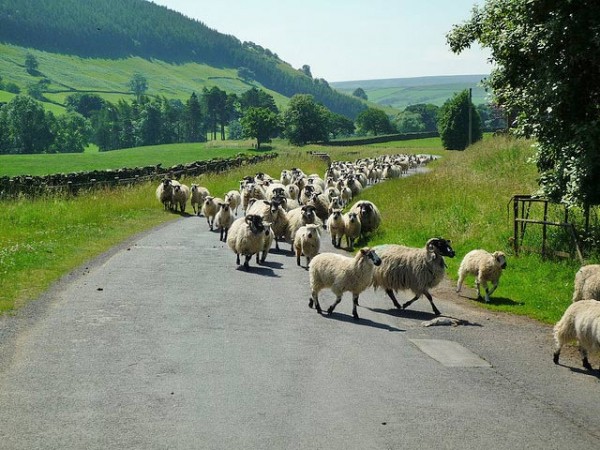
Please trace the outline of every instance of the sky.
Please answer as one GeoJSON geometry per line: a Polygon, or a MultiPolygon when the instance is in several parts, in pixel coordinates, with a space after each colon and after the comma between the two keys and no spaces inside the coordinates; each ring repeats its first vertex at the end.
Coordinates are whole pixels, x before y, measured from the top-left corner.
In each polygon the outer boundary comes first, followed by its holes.
{"type": "Polygon", "coordinates": [[[152,0],[156,4],[162,5],[197,20],[222,33],[232,35],[243,41],[250,41],[269,49],[297,69],[308,64],[314,78],[323,78],[329,82],[449,75],[488,74],[492,67],[488,61],[490,54],[488,50],[473,46],[459,55],[452,54],[444,36],[456,25],[469,19],[474,5],[484,5],[484,0],[249,0],[152,0]]]}

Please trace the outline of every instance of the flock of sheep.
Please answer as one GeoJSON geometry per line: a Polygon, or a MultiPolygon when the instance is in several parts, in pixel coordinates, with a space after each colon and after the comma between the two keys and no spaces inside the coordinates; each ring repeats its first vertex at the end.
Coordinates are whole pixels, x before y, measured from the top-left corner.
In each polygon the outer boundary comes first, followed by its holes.
{"type": "MultiPolygon", "coordinates": [[[[346,249],[352,253],[356,240],[377,230],[381,223],[381,213],[374,203],[363,199],[352,204],[352,199],[366,187],[384,180],[401,177],[411,168],[427,164],[432,157],[424,155],[388,155],[352,162],[332,162],[323,177],[316,174],[307,175],[299,168],[283,170],[277,179],[263,173],[245,177],[240,181],[239,190],[232,190],[219,197],[213,197],[206,188],[193,184],[189,187],[171,179],[166,179],[156,188],[156,196],[165,209],[184,212],[189,201],[195,214],[204,216],[211,231],[218,230],[220,238],[236,254],[236,263],[249,271],[251,258],[256,256],[256,264],[264,263],[273,244],[279,251],[281,242],[289,244],[299,267],[304,256],[309,274],[311,294],[308,306],[322,312],[318,297],[320,291],[327,288],[335,294],[337,300],[326,310],[330,315],[340,302],[344,292],[351,292],[353,297],[353,318],[359,319],[357,312],[359,295],[370,286],[383,289],[397,308],[405,309],[423,295],[427,298],[436,317],[440,314],[429,291],[443,280],[446,266],[443,258],[456,256],[450,241],[439,237],[429,239],[423,248],[416,248],[392,244],[361,248],[354,257],[320,251],[322,230],[328,230],[333,247],[340,248],[344,237],[346,249]],[[395,292],[411,290],[415,297],[401,305],[397,300],[395,292]],[[237,217],[240,207],[243,215],[237,217]]],[[[587,352],[600,350],[600,302],[593,299],[600,299],[600,264],[581,267],[576,276],[573,303],[554,327],[554,362],[558,364],[561,347],[571,340],[578,339],[584,367],[591,370],[587,352]]],[[[474,275],[478,297],[489,301],[507,264],[505,253],[476,249],[467,253],[460,264],[456,291],[460,292],[466,276],[474,275]]]]}

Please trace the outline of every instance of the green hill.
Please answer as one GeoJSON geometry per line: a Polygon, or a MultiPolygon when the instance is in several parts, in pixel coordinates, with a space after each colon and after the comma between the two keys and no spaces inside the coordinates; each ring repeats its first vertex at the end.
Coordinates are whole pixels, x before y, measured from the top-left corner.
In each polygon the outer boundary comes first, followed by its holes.
{"type": "Polygon", "coordinates": [[[356,89],[360,87],[364,90],[370,101],[380,105],[390,106],[399,109],[403,109],[407,106],[415,104],[428,103],[440,106],[454,94],[469,88],[473,89],[473,100],[474,104],[488,103],[488,96],[480,82],[488,75],[460,75],[458,76],[441,76],[372,80],[348,81],[331,83],[331,86],[343,93],[351,94],[356,89]]]}
{"type": "Polygon", "coordinates": [[[106,91],[107,96],[113,93],[121,95],[135,70],[144,74],[150,83],[150,95],[157,92],[169,96],[178,96],[185,89],[186,97],[205,86],[217,86],[229,92],[248,90],[251,86],[238,77],[238,70],[243,67],[251,72],[256,85],[288,98],[297,93],[308,93],[332,111],[354,119],[365,107],[359,100],[332,89],[325,80],[315,79],[292,67],[273,52],[251,42],[242,42],[233,36],[222,34],[197,21],[164,7],[145,0],[54,0],[50,2],[35,0],[0,0],[0,43],[12,45],[13,52],[2,51],[0,72],[5,82],[13,82],[22,87],[37,81],[26,77],[23,49],[28,48],[40,62],[39,72],[52,81],[49,90],[59,94],[75,90],[106,91]],[[66,67],[58,67],[66,61],[66,67]]]}

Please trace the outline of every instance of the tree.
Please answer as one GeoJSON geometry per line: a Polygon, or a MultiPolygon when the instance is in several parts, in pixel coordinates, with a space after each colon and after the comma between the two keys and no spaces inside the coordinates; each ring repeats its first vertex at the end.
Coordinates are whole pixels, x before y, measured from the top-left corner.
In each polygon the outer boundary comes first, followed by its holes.
{"type": "Polygon", "coordinates": [[[50,152],[55,153],[83,153],[86,147],[89,143],[92,131],[89,121],[81,115],[74,112],[70,112],[66,114],[62,114],[56,118],[52,127],[52,131],[54,138],[52,145],[50,147],[50,152]]]}
{"type": "Polygon", "coordinates": [[[397,114],[395,118],[395,123],[399,132],[404,133],[421,132],[425,131],[425,125],[422,119],[420,114],[405,109],[405,110],[397,114]]]}
{"type": "Polygon", "coordinates": [[[25,63],[24,63],[26,71],[31,75],[37,76],[39,74],[38,70],[39,64],[37,59],[33,54],[29,53],[27,53],[25,57],[25,63]]]}
{"type": "Polygon", "coordinates": [[[405,112],[414,113],[419,115],[424,127],[423,131],[437,131],[437,119],[439,111],[439,106],[432,104],[416,104],[414,105],[410,105],[405,108],[405,112]]]}
{"type": "Polygon", "coordinates": [[[329,111],[324,107],[316,103],[312,95],[306,94],[296,94],[291,98],[283,118],[285,135],[291,144],[296,145],[304,145],[310,142],[319,142],[328,140],[328,127],[329,111]]]}
{"type": "Polygon", "coordinates": [[[141,97],[147,92],[148,88],[148,83],[146,77],[142,74],[136,71],[133,76],[129,82],[129,87],[131,92],[136,96],[136,100],[139,102],[141,101],[141,97]]]}
{"type": "Polygon", "coordinates": [[[6,110],[6,132],[8,136],[9,147],[5,153],[28,154],[33,154],[44,153],[49,149],[53,138],[50,127],[54,118],[52,112],[46,112],[41,104],[29,96],[19,95],[15,97],[2,108],[6,110]]]}
{"type": "Polygon", "coordinates": [[[460,25],[455,25],[446,38],[454,53],[462,52],[475,42],[491,50],[494,69],[486,83],[494,95],[494,103],[505,108],[509,116],[516,117],[515,130],[516,134],[537,139],[536,162],[539,174],[540,193],[555,201],[571,206],[578,205],[586,207],[600,204],[600,120],[598,112],[600,101],[600,42],[598,30],[600,26],[600,3],[594,0],[566,1],[488,0],[482,8],[475,7],[469,20],[460,25]]]}
{"type": "Polygon", "coordinates": [[[246,67],[239,67],[237,71],[237,74],[239,78],[248,83],[254,81],[256,76],[254,72],[250,69],[246,67]]]}
{"type": "Polygon", "coordinates": [[[279,130],[279,116],[266,108],[256,108],[252,107],[248,109],[240,120],[243,131],[243,136],[247,138],[256,138],[257,142],[257,148],[260,148],[261,144],[265,142],[270,142],[271,138],[276,136],[276,135],[279,130]]]}
{"type": "Polygon", "coordinates": [[[468,90],[464,90],[445,102],[441,108],[439,113],[438,128],[444,148],[451,150],[463,150],[470,144],[482,139],[481,119],[470,99],[468,90]],[[469,129],[469,113],[471,117],[471,129],[469,129]],[[468,141],[470,136],[471,142],[468,141]]]}
{"type": "Polygon", "coordinates": [[[239,101],[240,107],[243,111],[251,107],[260,108],[266,108],[275,113],[275,114],[279,114],[279,111],[274,100],[273,96],[260,89],[254,87],[241,94],[239,101]]]}
{"type": "Polygon", "coordinates": [[[376,108],[368,108],[360,113],[357,118],[356,123],[359,129],[366,134],[370,133],[376,136],[382,134],[388,134],[396,132],[388,116],[383,110],[376,108]]]}
{"type": "Polygon", "coordinates": [[[204,136],[204,130],[202,112],[202,108],[198,96],[194,93],[192,93],[185,106],[184,115],[185,140],[188,142],[202,142],[206,140],[204,136]]]}
{"type": "Polygon", "coordinates": [[[300,71],[306,75],[307,77],[312,78],[312,75],[310,66],[305,64],[301,67],[300,71]]]}
{"type": "Polygon", "coordinates": [[[354,133],[355,129],[355,125],[353,121],[349,119],[342,115],[334,113],[330,113],[329,118],[329,131],[331,135],[334,139],[339,136],[343,136],[345,137],[350,136],[354,133]]]}
{"type": "Polygon", "coordinates": [[[366,101],[367,99],[368,101],[368,97],[366,93],[362,88],[359,87],[355,89],[352,94],[353,96],[361,99],[366,101]]]}
{"type": "Polygon", "coordinates": [[[67,96],[65,103],[68,109],[76,112],[89,119],[93,114],[101,110],[105,102],[98,94],[88,94],[78,93],[67,96]]]}

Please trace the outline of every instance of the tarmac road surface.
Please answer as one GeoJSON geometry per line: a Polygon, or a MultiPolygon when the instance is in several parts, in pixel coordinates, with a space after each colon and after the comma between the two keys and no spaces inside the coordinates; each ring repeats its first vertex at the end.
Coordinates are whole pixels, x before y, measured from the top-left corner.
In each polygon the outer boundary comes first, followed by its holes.
{"type": "MultiPolygon", "coordinates": [[[[270,254],[263,267],[252,261],[249,273],[236,267],[234,254],[209,230],[203,217],[184,217],[136,238],[76,271],[41,298],[14,315],[0,318],[0,449],[271,449],[600,449],[600,379],[582,370],[579,357],[572,349],[564,353],[559,367],[552,363],[551,327],[478,309],[471,299],[457,296],[447,282],[433,291],[435,303],[444,315],[468,321],[469,325],[422,327],[422,322],[435,318],[426,299],[417,300],[408,310],[397,311],[383,292],[369,289],[360,297],[359,322],[352,319],[349,293],[331,316],[320,315],[308,307],[308,274],[282,244],[283,251],[270,254]]],[[[330,291],[322,291],[321,302],[325,309],[334,299],[330,291]]],[[[502,302],[502,283],[510,283],[509,267],[494,298],[502,302]]],[[[328,234],[323,236],[323,250],[331,250],[328,234]]]]}

